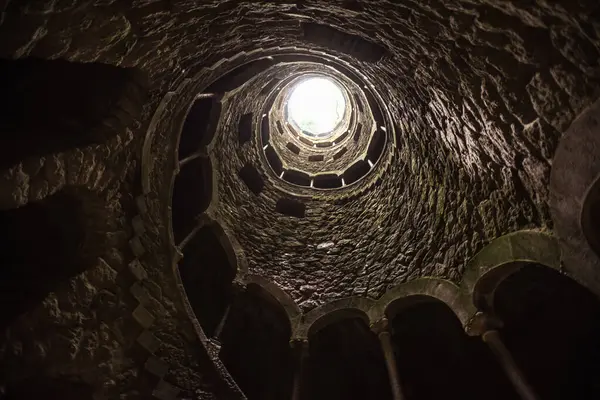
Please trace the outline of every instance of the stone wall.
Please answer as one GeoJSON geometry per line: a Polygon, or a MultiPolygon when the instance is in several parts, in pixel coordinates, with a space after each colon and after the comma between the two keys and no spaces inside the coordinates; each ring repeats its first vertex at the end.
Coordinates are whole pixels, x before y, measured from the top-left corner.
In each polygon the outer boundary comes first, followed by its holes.
{"type": "MultiPolygon", "coordinates": [[[[286,195],[268,179],[259,197],[247,190],[236,174],[247,161],[261,165],[257,146],[239,147],[237,125],[241,114],[258,112],[263,95],[256,81],[225,98],[212,157],[218,177],[218,220],[235,235],[245,251],[251,272],[274,281],[307,311],[332,299],[358,294],[377,298],[393,285],[423,276],[443,277],[459,282],[467,260],[493,238],[521,228],[552,228],[548,210],[548,181],[554,152],[563,132],[574,118],[599,96],[600,6],[595,0],[512,2],[497,0],[340,2],[336,1],[263,2],[171,0],[92,1],[88,0],[0,1],[0,57],[8,59],[30,57],[99,63],[140,69],[150,77],[150,96],[139,119],[120,128],[119,134],[105,143],[76,148],[27,160],[0,172],[0,209],[9,209],[42,199],[68,185],[83,186],[98,194],[119,223],[108,235],[111,245],[93,268],[66,283],[8,330],[3,338],[0,357],[15,366],[8,379],[17,379],[38,366],[48,375],[76,375],[101,390],[141,396],[139,386],[150,394],[156,387],[200,393],[208,398],[214,376],[206,354],[198,350],[177,329],[187,321],[174,282],[167,279],[171,260],[166,254],[163,179],[152,180],[146,223],[151,230],[132,242],[137,255],[130,249],[139,167],[142,140],[162,97],[205,67],[207,86],[230,68],[223,59],[245,51],[248,59],[264,53],[260,49],[288,46],[325,51],[360,70],[383,98],[395,123],[397,144],[392,163],[362,192],[345,198],[305,196],[306,217],[292,218],[274,212],[276,201],[286,195]],[[140,259],[149,275],[150,313],[157,322],[152,332],[162,345],[155,355],[170,371],[146,378],[142,371],[152,352],[131,353],[132,338],[145,331],[132,316],[140,303],[129,291],[138,278],[120,273],[135,259],[140,259]],[[329,49],[305,42],[301,22],[332,26],[347,34],[365,38],[382,49],[375,63],[353,58],[340,38],[340,48],[329,49]]],[[[154,165],[160,169],[171,154],[155,154],[154,165]]],[[[175,130],[162,130],[157,135],[167,142],[175,130]]]]}

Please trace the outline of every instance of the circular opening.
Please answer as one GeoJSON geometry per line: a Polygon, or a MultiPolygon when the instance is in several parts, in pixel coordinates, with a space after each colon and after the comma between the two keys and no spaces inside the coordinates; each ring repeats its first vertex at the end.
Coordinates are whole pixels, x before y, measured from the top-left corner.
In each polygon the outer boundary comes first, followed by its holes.
{"type": "Polygon", "coordinates": [[[306,135],[320,139],[330,137],[335,129],[343,119],[346,109],[346,101],[341,87],[332,80],[326,77],[317,76],[303,80],[296,85],[293,89],[287,103],[287,119],[306,135]]]}

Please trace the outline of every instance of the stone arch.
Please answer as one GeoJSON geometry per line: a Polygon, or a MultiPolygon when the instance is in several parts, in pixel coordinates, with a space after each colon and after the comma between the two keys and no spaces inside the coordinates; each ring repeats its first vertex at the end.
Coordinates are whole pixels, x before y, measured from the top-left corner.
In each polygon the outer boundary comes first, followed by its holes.
{"type": "Polygon", "coordinates": [[[341,299],[327,303],[303,315],[292,337],[300,339],[306,338],[327,326],[341,320],[357,317],[365,321],[368,325],[370,324],[369,311],[375,301],[363,297],[355,296],[341,299]]]}
{"type": "Polygon", "coordinates": [[[214,184],[212,163],[210,158],[206,157],[199,157],[191,160],[175,170],[175,174],[171,182],[172,187],[170,194],[171,211],[170,220],[173,244],[178,244],[193,230],[194,226],[198,224],[198,220],[211,204],[215,189],[214,184]]]}
{"type": "Polygon", "coordinates": [[[206,147],[212,142],[216,132],[221,113],[221,98],[211,93],[204,93],[196,96],[189,106],[180,126],[178,138],[176,145],[177,157],[180,163],[193,158],[199,156],[201,149],[206,147]]]}
{"type": "Polygon", "coordinates": [[[301,311],[299,307],[293,299],[275,283],[261,276],[253,274],[249,274],[244,277],[244,281],[248,286],[253,285],[258,287],[277,302],[285,312],[289,320],[291,326],[299,318],[301,311]]]}
{"type": "Polygon", "coordinates": [[[136,68],[124,68],[97,63],[80,63],[63,60],[48,60],[28,58],[15,60],[0,60],[0,85],[3,89],[0,98],[0,169],[9,167],[29,157],[38,157],[79,147],[103,143],[121,132],[141,116],[147,90],[147,82],[144,74],[136,68]]]}
{"type": "Polygon", "coordinates": [[[461,323],[465,324],[474,312],[465,300],[463,294],[455,284],[446,280],[435,278],[421,278],[400,284],[387,291],[377,302],[375,306],[369,312],[369,316],[371,320],[375,321],[385,317],[392,318],[399,308],[407,306],[423,301],[438,300],[447,305],[454,313],[461,323]]]}
{"type": "Polygon", "coordinates": [[[173,263],[182,294],[191,309],[190,317],[199,321],[201,327],[206,336],[211,337],[217,328],[228,307],[232,293],[232,284],[238,271],[238,262],[235,254],[224,230],[216,221],[206,218],[195,228],[185,240],[178,256],[174,257],[173,263]]]}
{"type": "Polygon", "coordinates": [[[104,200],[91,190],[80,187],[66,187],[41,201],[30,203],[18,208],[0,212],[0,233],[2,237],[0,244],[1,275],[0,284],[0,302],[12,306],[1,309],[0,326],[10,323],[15,318],[43,300],[48,293],[78,274],[91,267],[110,245],[109,233],[116,230],[115,222],[104,200]]]}
{"type": "Polygon", "coordinates": [[[215,231],[219,239],[220,244],[222,245],[226,252],[230,265],[234,266],[236,272],[236,276],[242,278],[248,273],[248,262],[242,247],[235,237],[236,236],[219,222],[211,217],[207,216],[208,225],[210,225],[215,231]]]}
{"type": "Polygon", "coordinates": [[[473,306],[483,307],[482,301],[487,301],[492,296],[495,289],[503,280],[526,264],[531,263],[540,264],[556,270],[561,271],[561,252],[556,238],[547,233],[530,230],[524,230],[505,235],[495,239],[486,246],[469,261],[460,286],[466,294],[473,306]]]}
{"type": "Polygon", "coordinates": [[[212,341],[220,344],[219,357],[248,399],[262,400],[263,399],[288,398],[293,376],[293,363],[292,350],[289,344],[292,331],[292,325],[286,310],[274,296],[262,286],[256,283],[248,283],[244,290],[238,290],[231,300],[221,329],[212,341]],[[251,370],[247,368],[249,362],[254,366],[251,370]]]}
{"type": "Polygon", "coordinates": [[[583,207],[592,187],[600,175],[600,100],[597,100],[574,121],[564,134],[554,156],[550,178],[550,209],[554,225],[554,230],[558,236],[565,270],[582,284],[586,285],[594,292],[600,295],[600,259],[590,246],[582,225],[582,217],[586,217],[583,207]]]}

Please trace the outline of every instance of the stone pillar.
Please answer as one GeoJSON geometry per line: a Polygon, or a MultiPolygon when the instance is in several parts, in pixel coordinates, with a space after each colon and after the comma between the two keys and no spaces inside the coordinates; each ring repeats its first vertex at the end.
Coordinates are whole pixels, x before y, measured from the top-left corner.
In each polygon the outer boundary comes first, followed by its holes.
{"type": "Polygon", "coordinates": [[[396,362],[391,335],[387,318],[382,319],[370,327],[377,335],[381,344],[385,359],[394,400],[404,400],[404,396],[399,382],[396,362]]]}
{"type": "Polygon", "coordinates": [[[501,339],[498,329],[502,327],[502,322],[498,319],[484,313],[478,313],[472,323],[471,330],[480,334],[482,339],[489,347],[504,370],[507,376],[520,396],[524,400],[537,400],[537,396],[526,380],[522,372],[501,339]]]}
{"type": "Polygon", "coordinates": [[[231,300],[224,313],[219,323],[215,329],[214,333],[210,341],[214,344],[220,349],[221,345],[221,341],[220,337],[228,318],[232,308],[234,308],[236,299],[244,292],[246,288],[244,284],[237,281],[233,281],[231,288],[231,300]]]}
{"type": "Polygon", "coordinates": [[[229,304],[226,309],[220,321],[215,330],[213,337],[215,340],[220,341],[220,336],[222,332],[230,312],[231,308],[231,304],[229,304]]]}
{"type": "Polygon", "coordinates": [[[305,361],[308,356],[308,340],[304,339],[293,339],[290,344],[294,352],[296,362],[295,366],[292,393],[292,400],[301,400],[302,389],[303,373],[305,365],[305,361]]]}

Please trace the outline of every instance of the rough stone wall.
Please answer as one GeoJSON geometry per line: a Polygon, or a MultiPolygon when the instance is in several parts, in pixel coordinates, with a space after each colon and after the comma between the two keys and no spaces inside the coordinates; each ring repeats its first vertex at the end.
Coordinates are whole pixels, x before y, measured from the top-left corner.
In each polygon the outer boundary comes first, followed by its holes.
{"type": "MultiPolygon", "coordinates": [[[[247,191],[236,176],[246,157],[259,161],[256,151],[240,150],[231,144],[241,112],[253,112],[258,103],[250,90],[239,92],[224,108],[216,159],[219,163],[220,218],[235,233],[246,252],[251,271],[274,280],[307,310],[332,299],[352,294],[379,297],[390,285],[428,274],[459,280],[465,261],[493,237],[524,227],[550,227],[547,206],[547,184],[554,148],[570,121],[599,95],[600,7],[596,0],[510,2],[502,0],[356,1],[352,7],[341,1],[263,2],[173,0],[169,1],[7,0],[0,2],[0,56],[4,58],[41,57],[136,67],[150,74],[153,94],[146,107],[147,120],[163,95],[193,72],[239,52],[268,46],[303,45],[299,20],[332,25],[348,33],[363,36],[386,46],[388,53],[376,65],[345,58],[364,72],[387,102],[398,130],[398,153],[378,186],[358,197],[340,203],[307,198],[307,218],[294,219],[273,213],[280,192],[268,181],[263,195],[257,197],[247,191]]],[[[116,242],[96,268],[73,280],[70,287],[48,297],[40,307],[9,330],[2,356],[5,361],[26,352],[34,364],[54,356],[65,361],[52,366],[55,374],[74,372],[74,365],[89,378],[105,372],[120,376],[125,383],[133,375],[114,331],[109,332],[89,305],[94,301],[107,301],[107,310],[122,306],[130,313],[138,303],[120,299],[116,289],[104,291],[104,284],[115,288],[115,274],[133,259],[127,249],[134,166],[134,155],[140,148],[144,129],[131,128],[106,145],[92,146],[29,161],[2,173],[2,208],[14,207],[43,198],[65,184],[83,185],[97,191],[122,219],[119,230],[110,235],[116,242]],[[46,336],[47,326],[64,327],[65,335],[46,336]],[[98,362],[111,358],[120,362],[98,362]]],[[[13,373],[20,374],[31,364],[25,363],[13,373]]]]}
{"type": "MultiPolygon", "coordinates": [[[[366,73],[387,101],[398,127],[398,160],[382,178],[381,184],[367,195],[341,205],[313,198],[307,200],[307,219],[291,219],[272,212],[279,194],[268,186],[263,197],[250,196],[227,171],[234,158],[223,159],[221,187],[232,197],[230,205],[224,195],[222,213],[248,253],[251,271],[272,278],[307,309],[339,297],[356,294],[378,297],[390,286],[425,274],[459,280],[465,263],[489,240],[514,230],[531,227],[551,227],[547,204],[547,187],[553,153],[563,131],[575,115],[590,103],[598,93],[598,45],[597,26],[573,4],[569,10],[547,5],[521,10],[500,4],[439,4],[419,5],[411,2],[385,11],[395,18],[391,28],[378,33],[391,37],[387,43],[401,67],[387,60],[377,65],[362,64],[366,73]],[[566,40],[563,32],[571,32],[566,40]]],[[[237,108],[224,107],[223,134],[234,128],[238,111],[253,112],[257,92],[246,88],[241,97],[227,100],[237,108]]],[[[352,22],[343,19],[332,9],[307,7],[302,11],[317,17],[326,14],[343,26],[359,25],[369,12],[354,15],[352,22]]],[[[223,139],[220,148],[231,156],[236,145],[223,139]]],[[[250,157],[249,153],[238,151],[240,157],[250,157]]]]}
{"type": "Polygon", "coordinates": [[[269,141],[285,165],[291,168],[305,172],[311,175],[322,173],[341,173],[366,153],[373,124],[371,113],[360,112],[357,107],[350,106],[357,98],[364,99],[364,95],[359,93],[359,89],[350,79],[333,68],[325,68],[315,63],[301,63],[276,65],[269,70],[262,72],[258,77],[266,79],[277,72],[287,72],[291,77],[301,75],[305,69],[308,73],[322,72],[326,74],[331,74],[341,81],[349,97],[347,107],[354,109],[342,121],[328,147],[313,147],[311,142],[308,144],[296,138],[294,134],[295,128],[285,125],[285,99],[293,89],[293,82],[284,81],[288,85],[282,83],[276,87],[283,87],[279,95],[275,99],[269,113],[270,139],[269,141]],[[354,135],[358,123],[367,128],[362,133],[355,142],[354,135]],[[300,150],[299,154],[295,154],[285,147],[289,143],[296,145],[300,150]],[[314,162],[307,159],[312,155],[320,155],[324,157],[324,162],[314,162]],[[344,153],[334,159],[333,156],[345,149],[344,153]],[[279,131],[277,121],[279,121],[283,130],[279,131]],[[344,132],[349,132],[345,137],[341,137],[344,132]],[[335,141],[335,145],[330,144],[335,141]]]}

